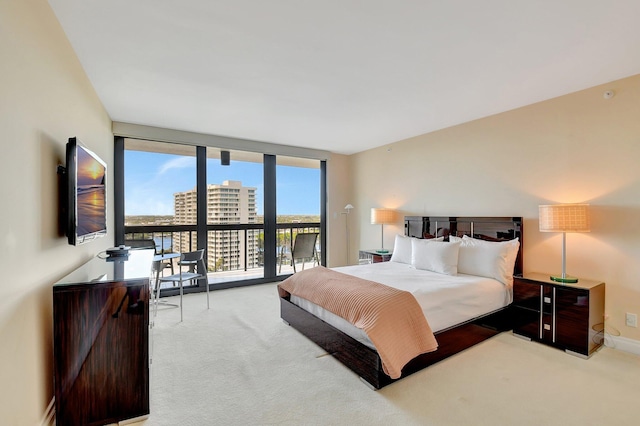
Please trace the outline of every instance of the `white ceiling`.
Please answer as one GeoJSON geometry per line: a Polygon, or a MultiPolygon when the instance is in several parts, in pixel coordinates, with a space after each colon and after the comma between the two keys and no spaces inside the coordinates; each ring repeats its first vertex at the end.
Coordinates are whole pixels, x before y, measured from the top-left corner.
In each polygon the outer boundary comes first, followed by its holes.
{"type": "Polygon", "coordinates": [[[640,0],[226,0],[48,0],[112,120],[346,153],[353,153],[508,110],[640,73],[640,0]]]}

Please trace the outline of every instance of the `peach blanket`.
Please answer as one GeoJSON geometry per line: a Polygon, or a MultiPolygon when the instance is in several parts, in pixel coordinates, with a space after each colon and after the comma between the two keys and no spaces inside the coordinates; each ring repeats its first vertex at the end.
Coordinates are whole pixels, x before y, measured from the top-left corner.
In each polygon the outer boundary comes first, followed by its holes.
{"type": "Polygon", "coordinates": [[[296,273],[278,285],[279,296],[284,297],[292,294],[310,301],[341,317],[357,327],[365,330],[369,338],[375,346],[381,359],[384,372],[394,379],[399,378],[405,364],[418,355],[436,350],[438,346],[435,338],[419,305],[411,293],[338,272],[320,266],[296,273]]]}

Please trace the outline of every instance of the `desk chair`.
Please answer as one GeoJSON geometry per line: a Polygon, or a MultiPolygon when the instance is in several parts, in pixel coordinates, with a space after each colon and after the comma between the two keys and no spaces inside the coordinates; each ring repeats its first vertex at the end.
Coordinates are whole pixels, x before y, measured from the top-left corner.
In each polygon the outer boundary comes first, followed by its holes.
{"type": "MultiPolygon", "coordinates": [[[[183,282],[197,280],[203,278],[207,279],[207,272],[206,265],[204,261],[204,248],[196,251],[181,254],[180,258],[179,265],[189,266],[191,271],[193,265],[197,266],[192,272],[182,271],[182,267],[179,268],[179,272],[166,277],[160,277],[159,282],[169,282],[178,283],[180,287],[180,309],[181,323],[183,319],[183,310],[182,306],[183,292],[183,282]]],[[[209,309],[209,285],[207,280],[206,288],[207,296],[207,309],[209,309]]],[[[156,298],[158,293],[157,291],[156,298]]]]}
{"type": "MultiPolygon", "coordinates": [[[[154,260],[152,264],[152,274],[155,278],[155,282],[152,282],[151,288],[152,292],[152,298],[154,305],[154,317],[157,313],[158,304],[162,304],[165,306],[178,307],[178,305],[166,302],[159,301],[160,283],[159,278],[162,270],[169,267],[166,261],[156,261],[154,260]]],[[[138,240],[125,240],[125,245],[130,246],[131,248],[136,250],[141,249],[154,249],[154,254],[158,254],[156,247],[155,241],[150,239],[140,239],[138,240]]],[[[173,274],[173,262],[169,259],[170,266],[173,274]]]]}
{"type": "MultiPolygon", "coordinates": [[[[155,241],[151,239],[137,239],[132,240],[125,240],[125,245],[129,246],[133,249],[153,248],[156,255],[159,255],[155,241]]],[[[171,274],[174,274],[174,266],[173,261],[171,259],[158,262],[154,262],[153,266],[155,274],[157,279],[162,271],[167,268],[171,268],[171,274]]]]}
{"type": "Polygon", "coordinates": [[[311,258],[314,262],[320,263],[317,255],[316,246],[316,241],[319,234],[317,233],[300,233],[296,235],[291,251],[286,251],[286,247],[283,247],[280,253],[279,260],[279,272],[280,274],[283,261],[286,258],[290,260],[295,274],[296,271],[296,259],[303,259],[302,271],[304,268],[306,259],[311,258]]]}

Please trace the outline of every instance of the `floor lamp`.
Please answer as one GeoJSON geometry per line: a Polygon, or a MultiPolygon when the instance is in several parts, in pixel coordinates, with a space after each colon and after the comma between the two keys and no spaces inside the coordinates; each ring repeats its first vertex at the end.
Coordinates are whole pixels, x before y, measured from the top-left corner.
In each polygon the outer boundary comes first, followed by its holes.
{"type": "Polygon", "coordinates": [[[349,204],[347,204],[344,208],[345,212],[340,213],[345,215],[346,237],[347,259],[347,265],[349,265],[350,242],[349,227],[349,216],[350,212],[354,207],[353,205],[349,204]]]}
{"type": "Polygon", "coordinates": [[[390,224],[395,223],[396,219],[396,214],[395,210],[380,208],[371,208],[371,224],[380,224],[382,229],[381,228],[382,237],[381,244],[381,250],[377,250],[378,253],[388,253],[388,250],[384,250],[384,229],[383,231],[384,224],[390,224]]]}
{"type": "Polygon", "coordinates": [[[558,204],[556,205],[539,205],[539,228],[540,232],[562,232],[562,271],[561,275],[551,275],[550,279],[557,282],[566,283],[577,283],[579,279],[566,275],[566,232],[590,232],[590,221],[588,208],[589,204],[558,204]]]}

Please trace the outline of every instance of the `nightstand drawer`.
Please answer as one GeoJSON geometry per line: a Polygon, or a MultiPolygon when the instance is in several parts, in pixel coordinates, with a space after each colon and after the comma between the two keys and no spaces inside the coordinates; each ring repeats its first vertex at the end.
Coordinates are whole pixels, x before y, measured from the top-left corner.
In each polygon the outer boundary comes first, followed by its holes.
{"type": "Polygon", "coordinates": [[[513,302],[515,306],[534,310],[540,313],[541,307],[541,297],[543,297],[543,287],[542,285],[519,280],[517,278],[513,281],[517,280],[517,286],[514,282],[513,295],[513,302]]]}

